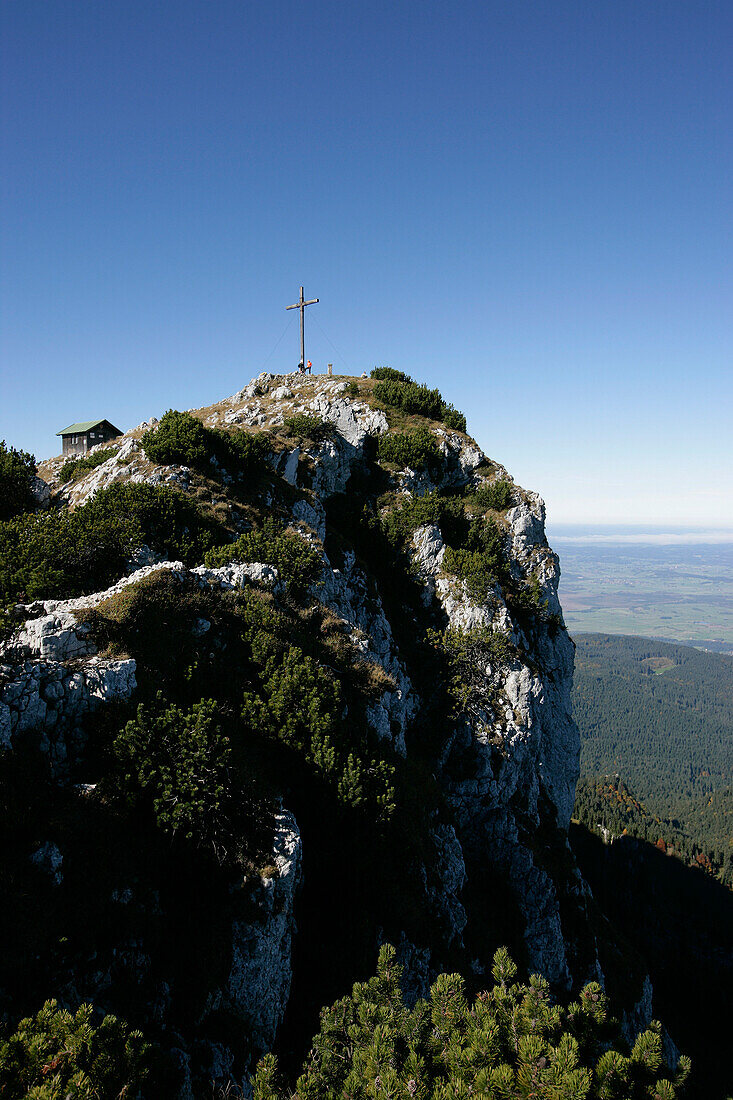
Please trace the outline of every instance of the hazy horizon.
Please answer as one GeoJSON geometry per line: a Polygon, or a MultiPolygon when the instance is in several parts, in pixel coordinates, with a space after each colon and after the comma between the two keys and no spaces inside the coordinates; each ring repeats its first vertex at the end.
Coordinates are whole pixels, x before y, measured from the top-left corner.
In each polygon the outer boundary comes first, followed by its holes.
{"type": "Polygon", "coordinates": [[[671,545],[700,544],[711,545],[733,543],[733,527],[701,525],[647,524],[616,524],[554,523],[547,519],[548,539],[564,543],[610,543],[622,545],[628,543],[671,545]]]}

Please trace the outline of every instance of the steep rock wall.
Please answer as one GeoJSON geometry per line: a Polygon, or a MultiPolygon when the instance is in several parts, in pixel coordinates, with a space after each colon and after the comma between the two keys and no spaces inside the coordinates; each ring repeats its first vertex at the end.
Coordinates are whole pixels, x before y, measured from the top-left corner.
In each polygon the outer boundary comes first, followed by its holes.
{"type": "MultiPolygon", "coordinates": [[[[537,495],[512,486],[512,505],[498,516],[511,584],[533,595],[529,610],[508,597],[507,585],[496,582],[481,599],[445,567],[446,546],[438,523],[424,523],[413,531],[408,545],[409,581],[420,585],[420,605],[411,621],[386,598],[368,558],[339,531],[335,540],[331,509],[336,500],[358,496],[373,470],[376,439],[390,428],[387,414],[337,379],[261,374],[235,395],[198,414],[209,427],[277,430],[289,417],[304,413],[334,425],[332,439],[273,446],[268,463],[285,488],[292,526],[319,554],[323,572],[308,598],[332,611],[357,652],[382,669],[390,685],[365,711],[372,730],[402,757],[410,756],[410,733],[427,704],[427,693],[405,637],[432,629],[494,633],[507,641],[475,669],[472,705],[442,717],[430,770],[444,803],[432,816],[422,862],[409,869],[432,931],[424,936],[393,928],[412,996],[424,993],[435,974],[456,958],[471,965],[477,985],[488,977],[492,948],[510,941],[525,967],[543,972],[558,990],[592,978],[602,979],[589,911],[590,895],[566,844],[579,763],[579,737],[571,715],[573,645],[565,629],[558,598],[559,562],[546,541],[544,505],[537,495]]],[[[8,744],[23,730],[77,729],[84,713],[106,699],[129,697],[135,690],[135,662],[104,662],[75,613],[98,603],[161,568],[185,582],[230,589],[256,583],[281,596],[278,571],[261,563],[236,563],[216,569],[167,562],[145,565],[103,593],[38,605],[6,654],[0,691],[0,735],[8,744]]],[[[308,847],[303,861],[299,831],[292,818],[282,814],[275,840],[274,859],[279,874],[257,886],[252,897],[256,916],[231,921],[231,969],[211,992],[205,1016],[227,1011],[243,1022],[255,1053],[271,1044],[289,1001],[301,863],[308,879],[308,847]]],[[[398,503],[439,491],[458,494],[512,478],[464,434],[432,426],[440,455],[439,469],[391,469],[373,493],[378,511],[382,493],[398,503]]],[[[66,502],[76,506],[120,478],[189,488],[191,473],[186,466],[156,467],[145,459],[137,438],[149,422],[122,439],[120,452],[61,494],[66,502]]],[[[225,1078],[236,1056],[230,1046],[211,1048],[211,1076],[225,1078]]],[[[647,987],[640,991],[638,1025],[646,1023],[650,1007],[647,987]]],[[[65,751],[47,742],[54,765],[62,764],[65,751]]],[[[190,1072],[190,1054],[182,1047],[181,1066],[190,1072]]]]}

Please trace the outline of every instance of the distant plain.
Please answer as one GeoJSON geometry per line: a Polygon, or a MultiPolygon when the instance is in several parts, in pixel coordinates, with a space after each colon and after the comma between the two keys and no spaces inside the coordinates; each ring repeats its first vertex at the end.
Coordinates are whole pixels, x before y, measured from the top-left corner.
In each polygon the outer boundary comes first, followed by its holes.
{"type": "Polygon", "coordinates": [[[550,544],[560,557],[561,572],[560,595],[565,621],[570,634],[591,632],[647,636],[722,652],[733,653],[733,530],[706,531],[572,526],[556,526],[548,531],[550,544]]]}

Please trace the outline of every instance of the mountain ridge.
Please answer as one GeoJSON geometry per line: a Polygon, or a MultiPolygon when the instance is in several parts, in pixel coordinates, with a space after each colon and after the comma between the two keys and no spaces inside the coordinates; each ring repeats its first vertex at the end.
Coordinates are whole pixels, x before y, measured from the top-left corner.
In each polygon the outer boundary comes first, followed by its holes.
{"type": "MultiPolygon", "coordinates": [[[[524,967],[542,972],[558,992],[604,976],[609,938],[567,843],[580,743],[570,710],[573,654],[557,595],[559,561],[546,543],[544,502],[521,488],[462,431],[432,418],[461,419],[436,392],[388,374],[373,380],[262,374],[233,396],[190,414],[170,413],[124,434],[112,456],[62,483],[59,458],[40,467],[52,490],[49,517],[16,521],[26,537],[38,537],[61,516],[74,537],[105,522],[105,506],[135,522],[125,544],[129,571],[120,578],[93,558],[112,586],[62,599],[42,593],[63,580],[34,580],[40,593],[14,610],[18,628],[1,653],[0,738],[16,752],[31,751],[51,771],[43,780],[69,820],[130,814],[158,862],[143,874],[127,855],[96,903],[111,937],[96,947],[93,967],[53,950],[56,989],[120,1010],[154,1031],[178,1066],[178,1095],[190,1095],[206,1080],[244,1079],[254,1057],[271,1045],[287,1011],[283,1042],[300,1043],[322,1004],[368,968],[380,939],[395,941],[410,997],[422,995],[441,966],[460,965],[477,985],[486,980],[497,943],[508,942],[524,967]],[[223,795],[169,806],[180,747],[161,764],[159,747],[184,736],[195,767],[213,767],[223,795]],[[195,968],[195,981],[159,946],[173,934],[197,950],[180,905],[199,913],[212,964],[195,968]],[[194,844],[205,834],[222,857],[221,873],[194,844]],[[152,904],[158,878],[168,879],[167,857],[180,875],[152,904]],[[209,882],[210,900],[191,903],[202,881],[209,882]]],[[[33,888],[73,898],[74,828],[43,821],[43,807],[33,804],[38,822],[16,841],[33,865],[33,888]]],[[[624,1003],[629,1033],[647,1026],[652,992],[642,970],[629,962],[624,1003]]],[[[84,851],[88,874],[100,881],[99,852],[84,851]]]]}

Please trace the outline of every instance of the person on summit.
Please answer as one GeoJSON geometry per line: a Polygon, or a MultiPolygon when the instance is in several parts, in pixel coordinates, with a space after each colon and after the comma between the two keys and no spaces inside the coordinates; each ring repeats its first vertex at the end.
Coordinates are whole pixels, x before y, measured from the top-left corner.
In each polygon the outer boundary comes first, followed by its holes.
{"type": "Polygon", "coordinates": [[[305,369],[308,374],[312,374],[312,362],[308,359],[307,364],[305,369]]]}
{"type": "Polygon", "coordinates": [[[297,368],[299,373],[305,373],[305,369],[304,365],[302,361],[300,361],[297,368]]]}

